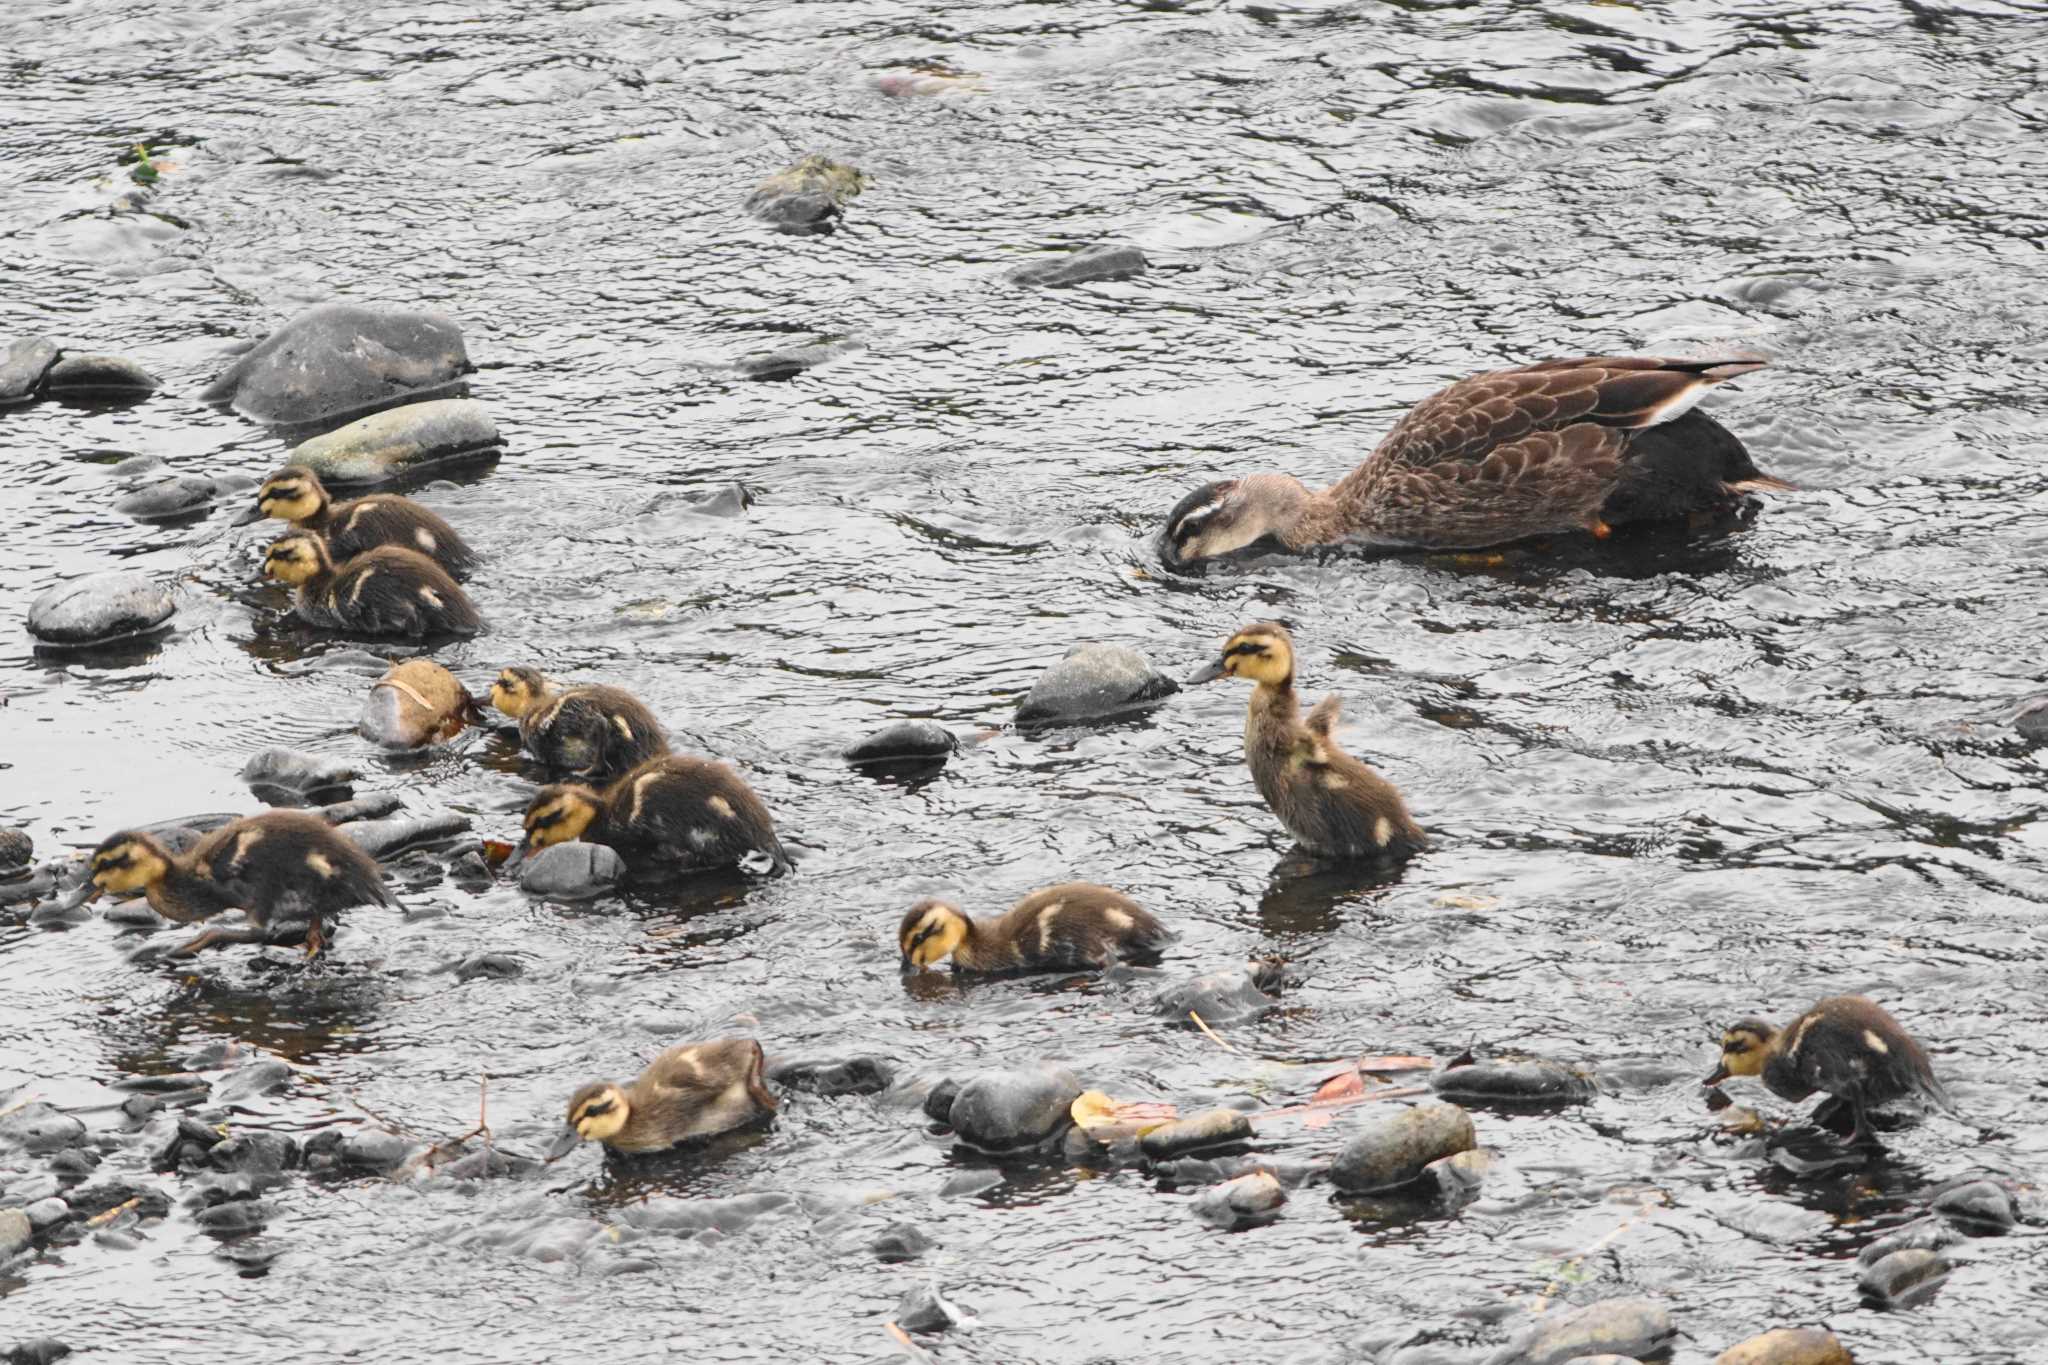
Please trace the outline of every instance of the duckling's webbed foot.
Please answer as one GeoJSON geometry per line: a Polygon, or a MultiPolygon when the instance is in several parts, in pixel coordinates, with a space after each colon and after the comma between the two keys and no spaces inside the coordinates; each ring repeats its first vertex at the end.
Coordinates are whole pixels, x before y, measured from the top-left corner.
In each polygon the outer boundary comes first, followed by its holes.
{"type": "Polygon", "coordinates": [[[213,926],[191,939],[171,949],[163,955],[173,957],[192,957],[209,948],[229,944],[261,943],[265,939],[265,931],[259,926],[251,924],[213,926]]]}

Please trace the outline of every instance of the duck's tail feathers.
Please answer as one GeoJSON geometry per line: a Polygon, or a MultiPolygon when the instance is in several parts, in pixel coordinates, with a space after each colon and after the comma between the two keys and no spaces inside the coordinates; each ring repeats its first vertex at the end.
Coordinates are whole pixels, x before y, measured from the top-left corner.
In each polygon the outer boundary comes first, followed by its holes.
{"type": "Polygon", "coordinates": [[[1759,473],[1724,485],[1730,493],[1739,494],[1774,492],[1799,492],[1799,486],[1791,481],[1759,473]]]}

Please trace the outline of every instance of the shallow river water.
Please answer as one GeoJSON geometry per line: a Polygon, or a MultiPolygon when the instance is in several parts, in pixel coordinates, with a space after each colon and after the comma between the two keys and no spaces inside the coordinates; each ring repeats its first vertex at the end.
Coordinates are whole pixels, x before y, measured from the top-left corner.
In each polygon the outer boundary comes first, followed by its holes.
{"type": "MultiPolygon", "coordinates": [[[[460,319],[508,452],[494,471],[425,493],[488,557],[472,586],[490,631],[437,655],[477,687],[508,662],[631,686],[692,746],[740,763],[803,856],[798,874],[564,907],[415,877],[401,911],[361,911],[323,965],[237,948],[184,968],[129,965],[134,938],[100,919],[58,932],[0,915],[0,1106],[33,1094],[117,1132],[122,1081],[233,1039],[289,1062],[293,1083],[232,1116],[241,1128],[467,1130],[485,1074],[497,1142],[537,1153],[574,1088],[690,1038],[750,1033],[775,1054],[881,1056],[903,1079],[879,1097],[791,1097],[769,1131],[645,1170],[608,1170],[590,1148],[534,1177],[295,1179],[275,1194],[269,1271],[244,1277],[187,1214],[18,1262],[0,1282],[0,1340],[60,1335],[90,1360],[901,1360],[884,1326],[905,1289],[935,1281],[976,1320],[921,1345],[941,1361],[1371,1361],[1411,1339],[1478,1356],[1542,1307],[1636,1293],[1669,1303],[1693,1363],[1766,1326],[1825,1320],[1866,1363],[2048,1361],[2048,1257],[2038,1223],[1970,1244],[1931,1303],[1891,1313],[1858,1303],[1854,1253],[1954,1177],[1985,1172],[2032,1192],[2043,1161],[2048,773],[2006,718],[2043,684],[2048,494],[2048,10],[2038,4],[1068,3],[10,0],[0,11],[0,331],[133,356],[167,382],[131,407],[40,404],[0,416],[0,816],[53,855],[129,823],[254,805],[236,775],[249,751],[278,742],[356,759],[380,789],[510,835],[534,777],[504,741],[474,735],[425,761],[388,762],[351,733],[364,678],[294,663],[344,646],[293,630],[255,574],[264,528],[131,523],[105,465],[144,452],[196,473],[262,475],[286,443],[196,396],[240,343],[331,297],[437,307],[460,319]],[[1463,373],[1547,356],[1733,345],[1774,359],[1708,404],[1794,492],[1718,535],[1516,549],[1500,563],[1266,559],[1185,578],[1163,572],[1149,542],[1172,503],[1204,478],[1268,467],[1333,479],[1412,401],[1463,373]],[[1603,1093],[1579,1109],[1475,1117],[1497,1164],[1464,1210],[1375,1216],[1307,1186],[1272,1227],[1224,1234],[1146,1175],[1014,1164],[991,1189],[941,1195],[962,1167],[917,1109],[936,1077],[1050,1057],[1122,1098],[1301,1100],[1338,1058],[1515,1046],[1594,1069],[1603,1093]],[[1144,720],[1028,736],[1005,724],[1036,673],[1077,639],[1119,640],[1184,673],[1246,619],[1294,625],[1307,695],[1344,694],[1350,745],[1401,784],[1436,847],[1393,879],[1303,870],[1242,769],[1237,684],[1186,691],[1144,720]],[[1703,1105],[1719,1025],[1841,991],[1875,995],[1927,1044],[1962,1111],[1895,1134],[1881,1165],[1795,1176],[1703,1105]],[[984,913],[1070,875],[1123,887],[1182,930],[1162,979],[1273,954],[1290,964],[1284,1009],[1211,1038],[1151,1016],[1152,978],[904,985],[892,934],[913,899],[950,892],[984,913]],[[20,617],[50,583],[118,563],[179,581],[180,627],[156,649],[84,664],[34,656],[20,617]],[[872,178],[835,235],[781,237],[739,211],[761,177],[818,150],[872,178]],[[990,733],[928,783],[876,783],[838,761],[845,742],[903,715],[990,733]],[[1001,281],[1008,266],[1106,238],[1139,243],[1153,269],[1124,283],[1026,291],[1001,281]],[[821,335],[861,349],[786,383],[739,382],[718,362],[821,335]],[[113,212],[125,150],[174,148],[148,212],[113,212]],[[792,1198],[721,1236],[691,1206],[764,1191],[792,1198]],[[867,1239],[904,1220],[939,1242],[919,1263],[878,1264],[867,1239]],[[754,502],[733,520],[660,499],[738,480],[754,502]],[[435,968],[482,950],[514,954],[524,975],[462,981],[435,968]],[[976,78],[904,97],[880,78],[933,66],[976,78]]],[[[1362,1118],[1356,1110],[1278,1146],[1325,1154],[1362,1118]]]]}

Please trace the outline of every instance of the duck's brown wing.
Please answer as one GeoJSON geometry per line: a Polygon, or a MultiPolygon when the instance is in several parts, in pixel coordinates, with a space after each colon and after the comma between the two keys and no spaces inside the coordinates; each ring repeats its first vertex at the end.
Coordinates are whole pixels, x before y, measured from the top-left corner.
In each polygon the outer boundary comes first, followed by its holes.
{"type": "Polygon", "coordinates": [[[710,1043],[679,1046],[661,1053],[641,1076],[638,1085],[659,1091],[681,1103],[704,1106],[716,1101],[735,1085],[743,1085],[752,1101],[766,1109],[776,1109],[776,1102],[761,1083],[765,1057],[758,1042],[750,1039],[728,1039],[710,1043]]]}
{"type": "Polygon", "coordinates": [[[1295,737],[1295,751],[1300,760],[1308,766],[1327,767],[1338,752],[1332,740],[1341,710],[1341,698],[1335,693],[1330,693],[1319,702],[1304,717],[1302,730],[1295,737]]]}

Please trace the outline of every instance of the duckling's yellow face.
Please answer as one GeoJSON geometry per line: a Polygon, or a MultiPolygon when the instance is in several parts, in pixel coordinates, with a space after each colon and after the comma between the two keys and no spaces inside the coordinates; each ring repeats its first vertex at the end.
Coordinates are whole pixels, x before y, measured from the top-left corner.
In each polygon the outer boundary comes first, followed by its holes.
{"type": "Polygon", "coordinates": [[[302,585],[317,576],[325,566],[326,558],[323,544],[312,534],[298,533],[280,538],[269,547],[263,566],[264,576],[291,586],[302,585]]]}
{"type": "Polygon", "coordinates": [[[595,820],[601,808],[597,794],[588,788],[574,785],[559,785],[545,788],[528,808],[524,820],[526,852],[533,853],[558,843],[579,839],[595,820]]]}
{"type": "Polygon", "coordinates": [[[491,686],[490,699],[495,708],[514,719],[522,718],[539,700],[545,686],[542,676],[535,670],[527,668],[505,668],[491,686]]]}
{"type": "Polygon", "coordinates": [[[1720,1064],[1704,1084],[1713,1085],[1732,1076],[1755,1076],[1762,1073],[1776,1030],[1761,1020],[1747,1019],[1733,1025],[1725,1031],[1722,1039],[1720,1064]]]}
{"type": "Polygon", "coordinates": [[[1221,658],[1221,671],[1228,676],[1247,678],[1262,684],[1278,686],[1290,682],[1295,671],[1290,635],[1283,627],[1268,622],[1240,629],[1224,646],[1221,658]]]}
{"type": "Polygon", "coordinates": [[[292,522],[302,522],[317,516],[328,503],[324,488],[310,471],[292,467],[273,475],[258,489],[257,510],[264,516],[292,522]]]}
{"type": "Polygon", "coordinates": [[[904,970],[924,969],[950,956],[967,936],[968,920],[958,908],[941,901],[927,900],[916,905],[906,914],[899,928],[899,943],[904,970]]]}
{"type": "Polygon", "coordinates": [[[604,1142],[619,1133],[630,1117],[630,1106],[625,1093],[613,1082],[596,1082],[585,1086],[570,1100],[566,1121],[582,1140],[604,1142]]]}
{"type": "Polygon", "coordinates": [[[145,890],[150,885],[163,879],[169,871],[169,861],[163,850],[152,841],[133,835],[116,835],[103,843],[93,856],[91,866],[91,881],[101,891],[122,895],[145,890]]]}

